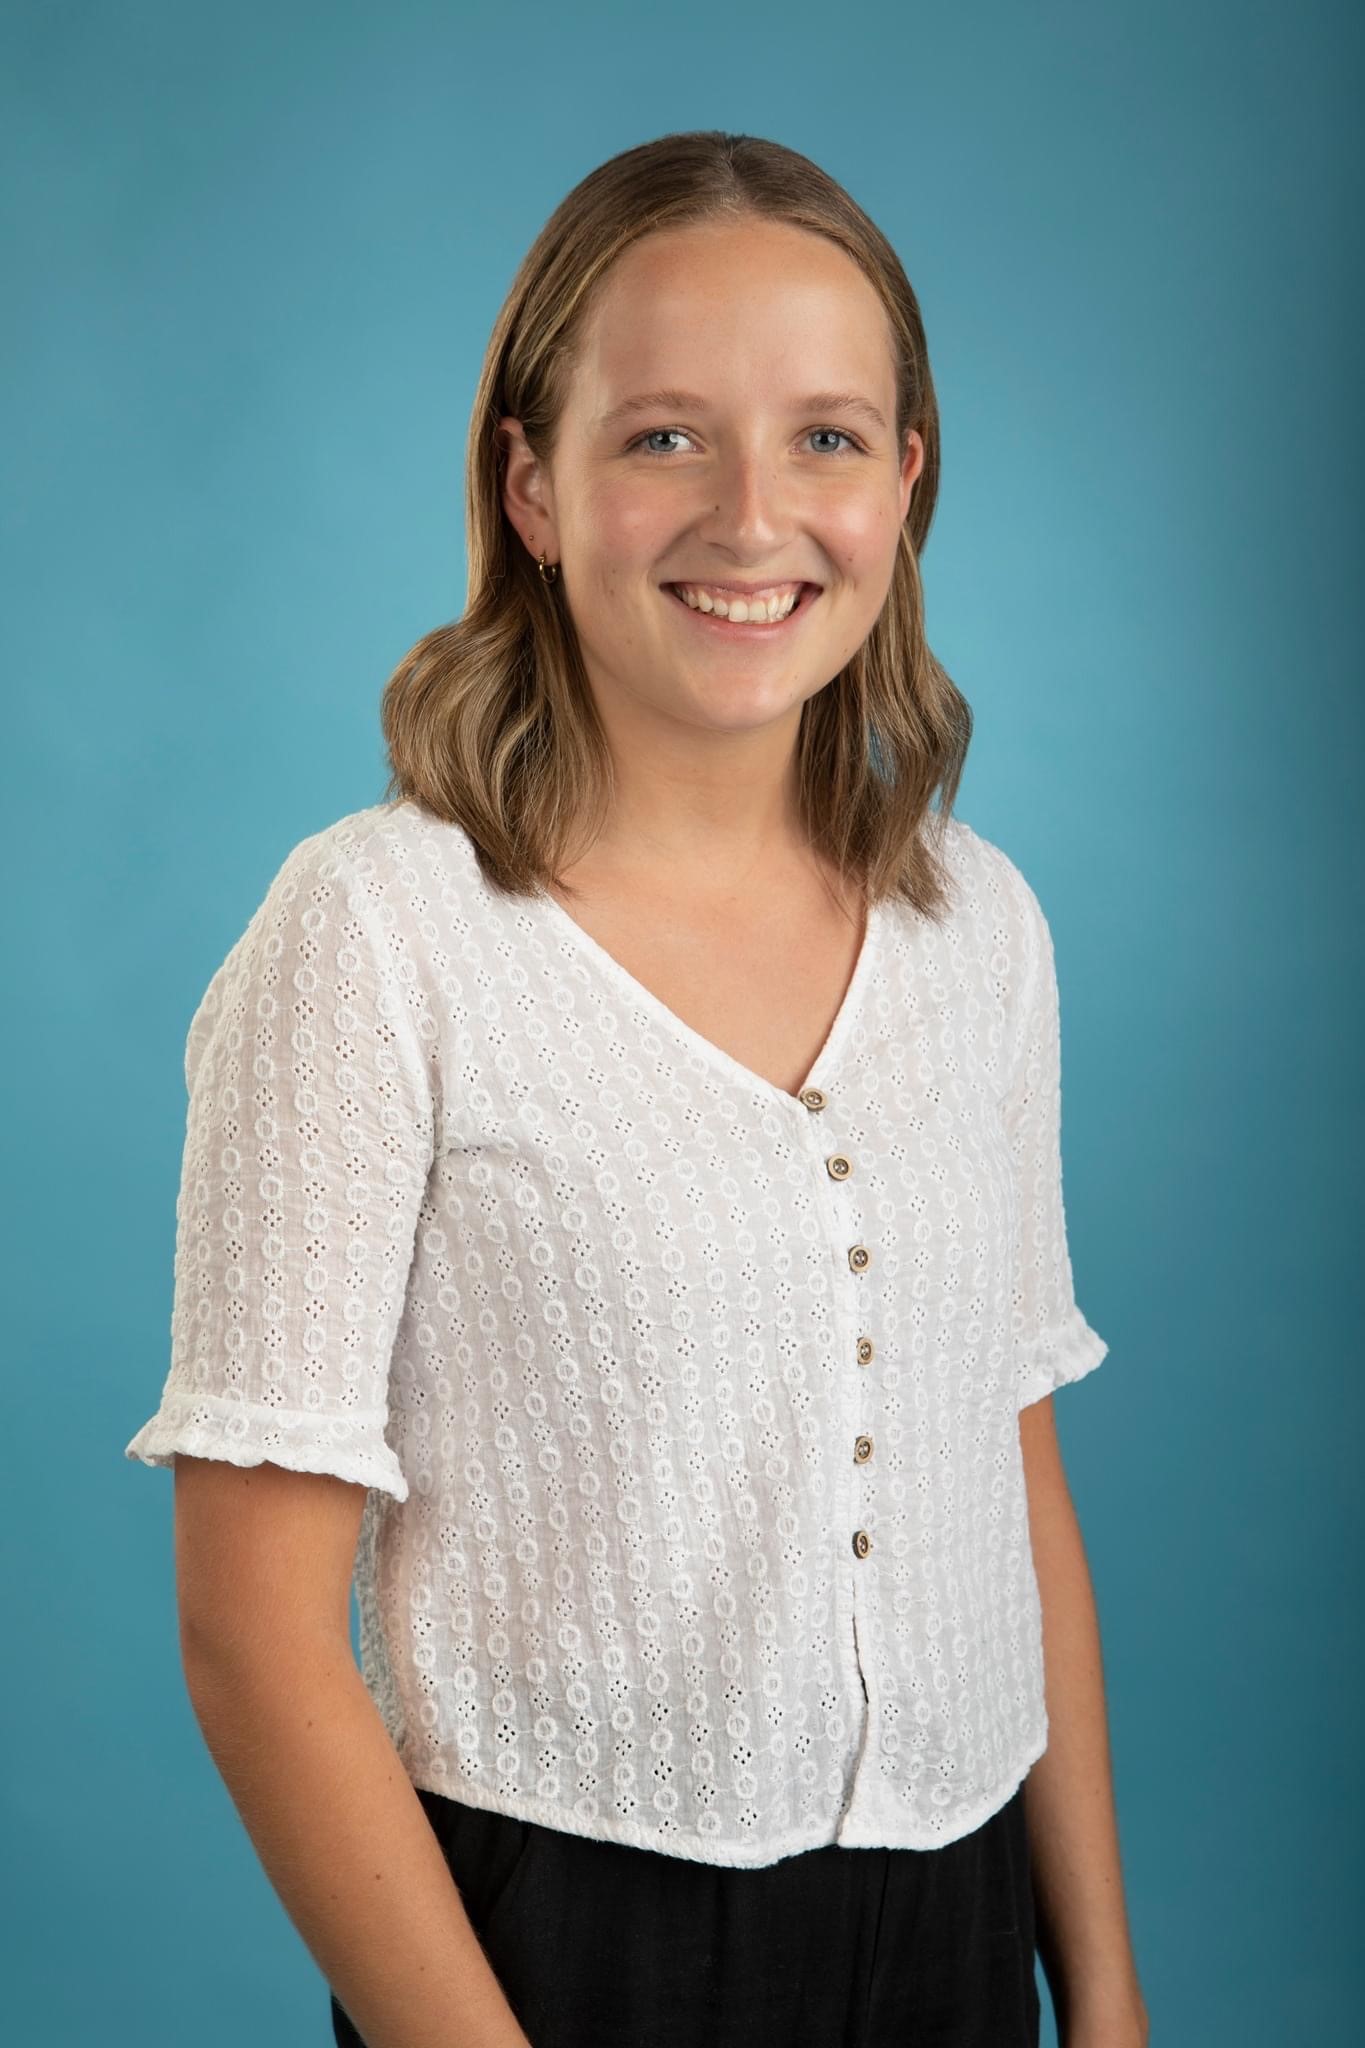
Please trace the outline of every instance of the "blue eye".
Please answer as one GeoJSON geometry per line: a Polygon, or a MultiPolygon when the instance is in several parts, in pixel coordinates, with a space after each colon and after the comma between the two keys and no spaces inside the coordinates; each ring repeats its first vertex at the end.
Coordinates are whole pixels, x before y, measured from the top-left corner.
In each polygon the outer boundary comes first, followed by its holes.
{"type": "MultiPolygon", "coordinates": [[[[823,428],[809,429],[809,435],[822,434],[835,436],[848,444],[848,448],[831,451],[840,457],[850,452],[862,451],[863,445],[851,434],[842,429],[823,428]]],[[[652,440],[669,436],[686,438],[684,429],[656,429],[647,430],[628,445],[628,450],[632,450],[652,440]]],[[[678,451],[650,449],[645,452],[661,455],[667,455],[678,451]]]]}

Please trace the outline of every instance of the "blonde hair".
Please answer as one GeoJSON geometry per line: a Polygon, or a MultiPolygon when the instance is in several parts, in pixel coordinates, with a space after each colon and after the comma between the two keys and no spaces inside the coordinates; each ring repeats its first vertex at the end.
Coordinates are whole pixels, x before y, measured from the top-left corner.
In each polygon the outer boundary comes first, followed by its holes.
{"type": "Polygon", "coordinates": [[[847,252],[879,293],[893,338],[898,451],[912,427],[923,437],[924,459],[901,534],[888,596],[869,636],[836,676],[802,705],[796,762],[802,822],[812,846],[871,901],[894,894],[935,918],[947,904],[941,837],[960,779],[972,728],[970,708],[926,644],[918,558],[932,522],[939,476],[938,413],[919,305],[893,247],[841,186],[806,156],[759,137],[699,131],[667,135],[616,155],[592,171],[560,202],[525,255],[491,332],[472,411],[466,466],[467,607],[462,617],[421,637],[385,683],[380,712],[390,771],[385,801],[411,801],[468,831],[487,879],[514,894],[539,891],[597,834],[612,796],[612,765],[570,617],[557,588],[544,580],[503,510],[499,424],[504,414],[518,418],[536,459],[549,463],[579,334],[597,288],[617,256],[649,232],[722,219],[763,218],[819,233],[847,252]]]}

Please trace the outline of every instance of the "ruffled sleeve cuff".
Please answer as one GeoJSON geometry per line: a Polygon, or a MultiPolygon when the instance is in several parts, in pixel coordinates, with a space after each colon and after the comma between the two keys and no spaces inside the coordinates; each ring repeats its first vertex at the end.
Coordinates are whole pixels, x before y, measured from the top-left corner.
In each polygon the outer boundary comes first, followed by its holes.
{"type": "Polygon", "coordinates": [[[1051,1393],[1060,1386],[1083,1377],[1101,1363],[1109,1351],[1108,1343],[1089,1326],[1079,1309],[1074,1307],[1064,1325],[1018,1344],[1016,1351],[1017,1408],[1021,1409],[1051,1393]]]}
{"type": "Polygon", "coordinates": [[[167,1394],[157,1412],[126,1445],[125,1456],[152,1467],[172,1467],[177,1451],[247,1467],[269,1461],[288,1470],[325,1473],[389,1494],[401,1503],[408,1498],[409,1488],[397,1456],[384,1438],[384,1413],[343,1415],[307,1412],[203,1394],[167,1394]]]}

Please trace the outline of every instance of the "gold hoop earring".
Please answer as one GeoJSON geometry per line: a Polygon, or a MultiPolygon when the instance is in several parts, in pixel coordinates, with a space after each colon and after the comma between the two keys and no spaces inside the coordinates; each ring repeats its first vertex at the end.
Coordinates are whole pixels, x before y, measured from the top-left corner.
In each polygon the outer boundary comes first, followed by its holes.
{"type": "Polygon", "coordinates": [[[545,583],[554,584],[558,577],[558,565],[552,563],[547,566],[545,557],[543,553],[539,556],[538,565],[539,572],[545,583]]]}

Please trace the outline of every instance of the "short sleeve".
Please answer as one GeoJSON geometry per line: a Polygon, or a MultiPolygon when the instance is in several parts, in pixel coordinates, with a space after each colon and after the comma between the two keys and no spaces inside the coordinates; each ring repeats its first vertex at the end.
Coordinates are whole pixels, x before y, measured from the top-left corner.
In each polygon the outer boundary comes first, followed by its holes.
{"type": "Polygon", "coordinates": [[[1108,1344],[1088,1325],[1075,1300],[1062,1189],[1059,997],[1051,932],[1035,894],[1016,869],[1012,872],[1025,916],[1023,984],[1011,1081],[1002,1107],[1017,1189],[1017,1232],[1013,1281],[1013,1320],[1017,1403],[1020,1409],[1093,1370],[1108,1353],[1108,1344]]]}
{"type": "Polygon", "coordinates": [[[406,1499],[409,1485],[386,1436],[389,1372],[433,1150],[433,1106],[427,1066],[386,951],[380,904],[360,886],[336,842],[324,832],[297,845],[209,986],[189,1027],[185,1061],[188,1113],[176,1217],[170,1365],[158,1409],[126,1446],[125,1455],[154,1467],[172,1467],[176,1453],[331,1474],[406,1499]]]}

